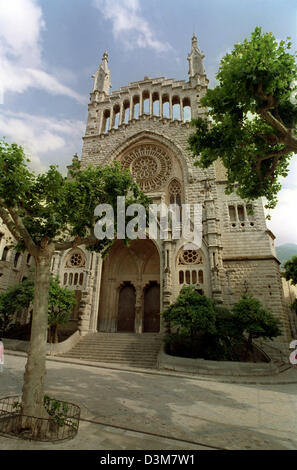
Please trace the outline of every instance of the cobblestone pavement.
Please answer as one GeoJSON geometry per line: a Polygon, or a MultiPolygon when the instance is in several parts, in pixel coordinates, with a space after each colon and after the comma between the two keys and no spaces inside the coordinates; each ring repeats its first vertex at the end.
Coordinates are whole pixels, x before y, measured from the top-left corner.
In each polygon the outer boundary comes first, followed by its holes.
{"type": "MultiPolygon", "coordinates": [[[[265,383],[246,383],[238,378],[236,383],[228,383],[214,377],[188,376],[180,374],[150,373],[94,367],[84,364],[47,360],[46,393],[56,398],[65,399],[81,406],[81,421],[78,434],[74,439],[60,443],[41,443],[4,437],[0,437],[0,449],[27,450],[32,449],[125,450],[204,449],[214,447],[228,449],[249,449],[266,450],[297,449],[296,421],[297,415],[297,368],[292,368],[281,376],[283,383],[278,383],[281,377],[267,378],[265,383]]],[[[0,376],[0,397],[21,393],[26,356],[22,355],[7,354],[4,371],[0,376]]],[[[260,381],[259,377],[253,381],[260,381]]]]}

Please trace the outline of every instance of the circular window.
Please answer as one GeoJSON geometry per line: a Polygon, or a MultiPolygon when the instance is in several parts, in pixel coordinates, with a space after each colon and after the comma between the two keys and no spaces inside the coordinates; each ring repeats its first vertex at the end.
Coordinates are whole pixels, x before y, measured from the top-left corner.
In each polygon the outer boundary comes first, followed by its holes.
{"type": "Polygon", "coordinates": [[[74,253],[70,256],[69,261],[69,265],[72,267],[79,267],[83,265],[84,258],[83,257],[81,253],[74,253]]]}
{"type": "Polygon", "coordinates": [[[200,251],[198,250],[185,250],[181,253],[180,258],[180,263],[183,264],[202,264],[202,255],[200,251]]]}

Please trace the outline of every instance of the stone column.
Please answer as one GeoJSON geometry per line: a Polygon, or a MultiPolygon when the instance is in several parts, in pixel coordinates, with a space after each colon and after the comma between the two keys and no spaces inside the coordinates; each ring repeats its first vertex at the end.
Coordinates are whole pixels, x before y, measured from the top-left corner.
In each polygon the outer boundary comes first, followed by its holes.
{"type": "Polygon", "coordinates": [[[109,132],[114,126],[114,112],[113,107],[111,107],[110,112],[110,117],[109,128],[109,132]]]}
{"type": "Polygon", "coordinates": [[[124,123],[125,113],[124,105],[122,101],[120,108],[119,124],[119,126],[124,123]]]}
{"type": "Polygon", "coordinates": [[[143,288],[142,283],[137,283],[135,286],[136,292],[135,313],[135,333],[140,334],[143,332],[143,288]]]}
{"type": "Polygon", "coordinates": [[[151,117],[153,114],[153,102],[152,95],[152,91],[150,91],[149,100],[149,113],[151,117]]]}
{"type": "Polygon", "coordinates": [[[220,235],[216,216],[214,200],[211,189],[212,189],[209,181],[205,181],[206,195],[204,203],[205,207],[205,211],[206,235],[209,248],[210,263],[211,271],[211,284],[213,299],[220,303],[223,301],[222,290],[220,275],[223,268],[221,258],[219,255],[220,249],[220,242],[219,244],[220,235]]]}
{"type": "Polygon", "coordinates": [[[140,93],[139,104],[139,118],[142,114],[143,116],[143,95],[144,94],[140,93]]]}
{"type": "Polygon", "coordinates": [[[150,108],[149,113],[151,117],[153,114],[153,94],[150,90],[150,108]]]}
{"type": "Polygon", "coordinates": [[[164,333],[166,329],[166,325],[163,324],[162,320],[162,316],[161,312],[165,310],[170,304],[172,300],[172,272],[171,268],[172,264],[172,243],[171,239],[163,240],[162,247],[162,254],[160,262],[161,267],[160,274],[160,279],[161,309],[160,316],[161,314],[160,323],[160,332],[164,333]]]}
{"type": "Polygon", "coordinates": [[[173,118],[173,112],[172,99],[172,95],[169,95],[169,119],[172,120],[173,118]]]}
{"type": "Polygon", "coordinates": [[[129,120],[132,120],[134,116],[134,111],[133,100],[133,96],[131,96],[130,99],[129,117],[129,120]]]}
{"type": "Polygon", "coordinates": [[[180,104],[180,118],[183,123],[184,121],[184,112],[183,103],[181,99],[180,104]]]}

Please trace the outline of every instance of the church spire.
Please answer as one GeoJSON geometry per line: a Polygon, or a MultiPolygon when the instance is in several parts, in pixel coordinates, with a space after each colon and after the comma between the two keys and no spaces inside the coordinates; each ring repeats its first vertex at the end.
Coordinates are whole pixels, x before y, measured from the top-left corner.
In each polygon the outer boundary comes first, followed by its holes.
{"type": "Polygon", "coordinates": [[[198,73],[198,75],[205,75],[205,71],[203,63],[204,56],[199,47],[198,44],[196,36],[194,32],[192,39],[192,46],[190,54],[189,54],[187,59],[189,63],[189,69],[188,73],[190,77],[190,79],[196,77],[198,73]]]}
{"type": "Polygon", "coordinates": [[[106,51],[103,55],[102,61],[98,69],[94,75],[91,77],[95,79],[94,80],[93,88],[92,92],[103,92],[107,95],[109,92],[109,88],[111,87],[110,78],[110,71],[108,65],[108,54],[106,51]]]}

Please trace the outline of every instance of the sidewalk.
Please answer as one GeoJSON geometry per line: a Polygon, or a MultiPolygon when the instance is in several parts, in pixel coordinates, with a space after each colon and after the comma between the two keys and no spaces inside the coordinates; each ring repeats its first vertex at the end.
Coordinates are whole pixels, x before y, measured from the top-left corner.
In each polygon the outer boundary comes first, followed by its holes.
{"type": "MultiPolygon", "coordinates": [[[[229,382],[226,377],[196,376],[184,374],[155,371],[119,369],[84,363],[63,358],[52,357],[47,360],[46,391],[49,395],[76,403],[81,407],[81,421],[78,434],[74,440],[60,443],[43,443],[0,437],[0,449],[40,449],[117,450],[132,449],[152,450],[159,449],[163,450],[220,448],[229,449],[297,449],[296,423],[297,411],[297,371],[295,367],[277,376],[269,377],[230,377],[229,382]]],[[[24,369],[26,359],[25,354],[6,351],[6,362],[4,372],[0,377],[0,396],[17,395],[21,394],[24,369]]]]}

